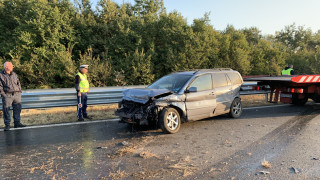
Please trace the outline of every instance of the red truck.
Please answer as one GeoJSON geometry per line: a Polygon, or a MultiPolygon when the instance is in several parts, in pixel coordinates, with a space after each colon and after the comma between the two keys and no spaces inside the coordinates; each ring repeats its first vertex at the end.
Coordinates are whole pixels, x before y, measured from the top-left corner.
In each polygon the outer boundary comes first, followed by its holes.
{"type": "Polygon", "coordinates": [[[303,105],[307,102],[309,98],[314,100],[316,102],[320,102],[320,75],[292,75],[290,76],[249,76],[243,77],[244,81],[250,81],[257,82],[257,86],[253,86],[254,90],[270,90],[270,97],[269,102],[275,102],[275,103],[279,101],[279,94],[280,96],[280,102],[293,104],[298,105],[303,105]]]}

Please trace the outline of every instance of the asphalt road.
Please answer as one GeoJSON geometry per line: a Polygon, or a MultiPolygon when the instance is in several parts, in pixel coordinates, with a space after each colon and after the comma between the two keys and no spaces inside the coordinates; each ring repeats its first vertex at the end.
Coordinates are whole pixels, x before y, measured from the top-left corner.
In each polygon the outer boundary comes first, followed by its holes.
{"type": "Polygon", "coordinates": [[[21,129],[5,132],[0,130],[0,179],[320,179],[320,140],[319,136],[320,122],[320,105],[308,104],[302,107],[287,105],[251,108],[245,109],[241,119],[232,119],[226,116],[221,116],[200,121],[185,123],[177,134],[164,134],[159,130],[150,130],[146,129],[133,132],[131,128],[126,125],[113,121],[107,121],[84,124],[77,124],[61,126],[21,129]],[[263,167],[263,162],[270,168],[263,167]]]}

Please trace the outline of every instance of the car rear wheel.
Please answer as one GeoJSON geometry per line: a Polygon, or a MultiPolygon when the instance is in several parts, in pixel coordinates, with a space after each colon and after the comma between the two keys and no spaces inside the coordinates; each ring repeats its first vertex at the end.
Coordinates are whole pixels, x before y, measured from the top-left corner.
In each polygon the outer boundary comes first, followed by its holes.
{"type": "Polygon", "coordinates": [[[180,128],[181,122],[180,116],[176,109],[172,108],[165,108],[161,113],[159,119],[160,126],[163,131],[164,132],[169,134],[173,134],[178,132],[180,128]]]}
{"type": "Polygon", "coordinates": [[[241,99],[239,98],[235,98],[231,105],[230,109],[229,116],[233,118],[237,118],[241,116],[242,112],[242,108],[241,99]]]}

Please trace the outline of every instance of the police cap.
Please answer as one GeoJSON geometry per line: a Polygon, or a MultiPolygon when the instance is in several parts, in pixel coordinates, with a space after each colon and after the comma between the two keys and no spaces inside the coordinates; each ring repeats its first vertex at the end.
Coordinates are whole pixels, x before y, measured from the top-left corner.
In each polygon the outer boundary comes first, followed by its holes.
{"type": "Polygon", "coordinates": [[[80,65],[80,69],[81,68],[89,69],[88,68],[89,65],[80,65]]]}

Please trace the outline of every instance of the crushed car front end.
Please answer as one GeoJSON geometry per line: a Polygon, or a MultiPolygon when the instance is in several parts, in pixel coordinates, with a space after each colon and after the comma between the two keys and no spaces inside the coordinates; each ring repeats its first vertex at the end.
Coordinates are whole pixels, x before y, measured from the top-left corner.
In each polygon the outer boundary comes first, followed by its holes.
{"type": "Polygon", "coordinates": [[[119,109],[117,109],[115,113],[116,115],[121,117],[121,121],[123,122],[136,124],[141,125],[148,125],[153,121],[157,122],[157,116],[159,109],[159,108],[152,103],[144,104],[131,101],[123,100],[119,103],[119,109]]]}
{"type": "Polygon", "coordinates": [[[119,107],[114,114],[120,117],[122,122],[131,123],[139,125],[147,125],[156,124],[159,113],[163,107],[156,103],[158,102],[154,100],[156,100],[170,95],[174,93],[168,90],[164,90],[152,89],[145,88],[143,89],[129,89],[124,92],[124,96],[122,100],[119,104],[119,107]]]}

